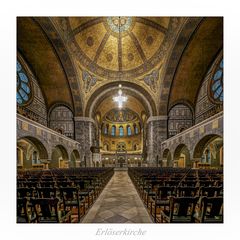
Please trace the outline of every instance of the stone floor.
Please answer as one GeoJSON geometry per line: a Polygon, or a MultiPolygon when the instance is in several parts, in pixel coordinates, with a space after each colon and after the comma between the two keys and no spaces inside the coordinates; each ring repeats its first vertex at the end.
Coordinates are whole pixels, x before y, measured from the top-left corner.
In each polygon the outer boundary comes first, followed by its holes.
{"type": "Polygon", "coordinates": [[[83,219],[82,223],[153,223],[140,198],[129,177],[127,171],[115,171],[114,175],[105,188],[97,200],[89,211],[83,219]]]}

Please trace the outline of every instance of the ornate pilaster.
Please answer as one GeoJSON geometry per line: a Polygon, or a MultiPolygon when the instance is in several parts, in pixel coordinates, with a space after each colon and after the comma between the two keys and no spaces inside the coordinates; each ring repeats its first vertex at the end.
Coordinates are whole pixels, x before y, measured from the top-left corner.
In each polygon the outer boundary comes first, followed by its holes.
{"type": "Polygon", "coordinates": [[[94,144],[96,141],[97,130],[95,122],[93,119],[86,117],[76,117],[74,118],[75,122],[75,140],[79,142],[81,145],[81,150],[80,155],[81,161],[82,161],[86,162],[86,166],[89,167],[89,166],[93,166],[93,157],[92,153],[90,149],[94,144]]]}
{"type": "Polygon", "coordinates": [[[165,140],[167,139],[167,116],[151,116],[147,121],[147,161],[150,166],[152,166],[156,165],[157,158],[161,160],[161,143],[165,140]]]}

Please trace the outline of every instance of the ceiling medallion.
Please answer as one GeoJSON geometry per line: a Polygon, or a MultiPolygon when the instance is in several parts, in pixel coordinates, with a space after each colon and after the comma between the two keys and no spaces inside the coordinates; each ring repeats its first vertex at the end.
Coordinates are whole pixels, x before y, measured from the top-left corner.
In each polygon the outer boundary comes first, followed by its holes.
{"type": "Polygon", "coordinates": [[[132,23],[132,18],[130,17],[108,17],[107,20],[107,22],[111,30],[116,33],[121,33],[127,30],[128,30],[132,23]]]}

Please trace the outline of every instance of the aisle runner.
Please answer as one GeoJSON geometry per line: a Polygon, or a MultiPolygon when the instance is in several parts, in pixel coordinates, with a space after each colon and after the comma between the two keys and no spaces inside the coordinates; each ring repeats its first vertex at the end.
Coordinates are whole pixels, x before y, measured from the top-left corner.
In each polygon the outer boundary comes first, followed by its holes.
{"type": "Polygon", "coordinates": [[[115,171],[114,175],[92,207],[84,218],[82,222],[85,223],[152,223],[151,219],[148,214],[131,181],[128,175],[127,171],[115,171]]]}

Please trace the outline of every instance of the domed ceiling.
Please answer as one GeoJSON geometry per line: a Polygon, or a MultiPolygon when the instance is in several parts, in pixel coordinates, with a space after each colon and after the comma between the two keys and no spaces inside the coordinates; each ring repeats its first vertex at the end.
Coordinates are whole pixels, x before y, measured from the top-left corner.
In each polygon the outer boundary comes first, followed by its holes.
{"type": "Polygon", "coordinates": [[[142,74],[150,70],[159,63],[159,59],[164,53],[163,51],[166,46],[166,36],[170,27],[170,18],[155,18],[155,19],[127,17],[101,17],[92,19],[82,18],[68,18],[67,22],[71,29],[71,33],[72,49],[74,49],[82,64],[92,72],[103,77],[107,75],[111,78],[119,78],[119,71],[121,71],[122,77],[127,78],[134,77],[142,74]]]}
{"type": "Polygon", "coordinates": [[[158,87],[159,73],[162,62],[168,53],[180,27],[183,22],[183,18],[176,17],[61,17],[52,19],[66,41],[74,59],[79,68],[78,70],[82,76],[83,83],[86,95],[90,92],[107,81],[135,81],[142,86],[149,90],[156,92],[158,87]]]}

